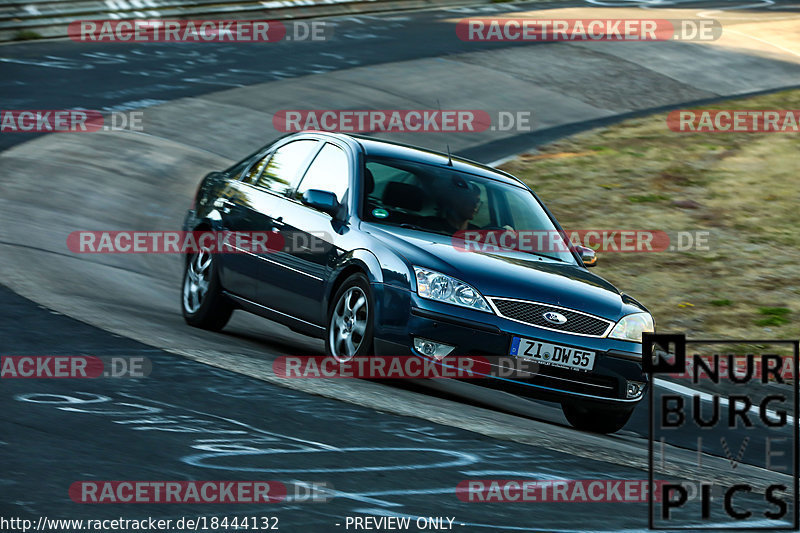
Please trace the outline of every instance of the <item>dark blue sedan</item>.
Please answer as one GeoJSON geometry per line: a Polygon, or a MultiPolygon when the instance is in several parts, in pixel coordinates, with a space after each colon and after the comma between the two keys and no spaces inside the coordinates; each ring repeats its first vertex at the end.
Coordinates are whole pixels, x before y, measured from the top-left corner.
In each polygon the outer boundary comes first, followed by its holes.
{"type": "Polygon", "coordinates": [[[262,250],[234,240],[225,242],[230,254],[201,248],[187,257],[181,297],[184,318],[189,325],[214,330],[224,327],[234,309],[242,309],[280,322],[299,332],[325,339],[327,353],[342,362],[360,356],[419,356],[444,365],[458,357],[479,357],[492,362],[480,384],[560,403],[569,422],[581,429],[610,433],[623,427],[648,386],[641,364],[641,333],[654,331],[654,320],[643,305],[586,269],[597,261],[592,250],[571,245],[551,213],[525,184],[507,173],[445,154],[364,137],[320,132],[305,132],[284,137],[224,171],[206,175],[183,225],[186,231],[258,233],[282,237],[280,246],[262,250]],[[509,360],[533,363],[534,372],[494,372],[509,360]]]}

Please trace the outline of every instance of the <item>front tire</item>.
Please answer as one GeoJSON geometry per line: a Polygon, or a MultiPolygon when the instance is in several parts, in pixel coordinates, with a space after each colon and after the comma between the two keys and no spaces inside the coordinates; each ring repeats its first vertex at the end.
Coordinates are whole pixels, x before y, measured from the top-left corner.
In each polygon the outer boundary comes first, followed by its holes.
{"type": "Polygon", "coordinates": [[[632,415],[633,409],[608,409],[596,408],[570,403],[563,403],[562,410],[569,423],[577,429],[596,433],[607,434],[613,433],[623,428],[632,415]]]}
{"type": "Polygon", "coordinates": [[[210,249],[202,248],[197,252],[192,254],[186,262],[184,271],[181,295],[181,306],[185,322],[191,326],[212,331],[218,331],[225,327],[230,318],[233,311],[233,305],[222,293],[218,274],[217,259],[210,249]]]}
{"type": "Polygon", "coordinates": [[[369,355],[373,352],[373,326],[374,306],[369,281],[364,275],[359,273],[348,277],[335,293],[328,315],[326,335],[326,353],[341,362],[347,362],[354,357],[369,355]]]}

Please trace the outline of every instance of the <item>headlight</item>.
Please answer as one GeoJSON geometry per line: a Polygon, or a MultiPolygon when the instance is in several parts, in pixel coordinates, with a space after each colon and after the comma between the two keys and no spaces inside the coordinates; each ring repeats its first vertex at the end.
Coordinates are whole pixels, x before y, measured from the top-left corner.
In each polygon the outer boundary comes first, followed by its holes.
{"type": "Polygon", "coordinates": [[[414,266],[414,270],[417,283],[417,292],[420,297],[487,312],[493,312],[486,301],[478,291],[464,282],[438,272],[414,266]]]}
{"type": "Polygon", "coordinates": [[[624,317],[616,324],[609,335],[609,337],[628,341],[642,342],[642,334],[645,332],[654,332],[654,322],[652,316],[648,313],[635,313],[624,317]]]}

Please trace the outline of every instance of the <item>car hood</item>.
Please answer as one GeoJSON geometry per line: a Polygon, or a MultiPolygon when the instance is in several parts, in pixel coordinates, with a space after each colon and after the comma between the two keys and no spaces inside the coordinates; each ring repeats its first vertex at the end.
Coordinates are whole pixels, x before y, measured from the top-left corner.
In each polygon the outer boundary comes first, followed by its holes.
{"type": "Polygon", "coordinates": [[[404,257],[409,264],[431,269],[450,275],[470,284],[487,297],[503,297],[535,301],[578,310],[615,321],[628,314],[645,310],[639,303],[623,294],[610,283],[581,266],[569,264],[527,253],[515,251],[489,252],[466,251],[454,245],[451,237],[398,227],[365,223],[363,229],[404,257]]]}

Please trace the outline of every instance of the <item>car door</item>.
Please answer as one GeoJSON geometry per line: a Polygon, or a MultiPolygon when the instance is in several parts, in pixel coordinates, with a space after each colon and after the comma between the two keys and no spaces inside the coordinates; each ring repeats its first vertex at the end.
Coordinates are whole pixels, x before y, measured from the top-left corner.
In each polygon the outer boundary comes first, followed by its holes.
{"type": "MultiPolygon", "coordinates": [[[[221,223],[223,231],[240,232],[248,232],[256,230],[258,222],[253,207],[253,189],[247,182],[254,181],[263,170],[271,156],[271,151],[265,151],[252,158],[249,163],[233,173],[222,192],[213,202],[221,218],[221,223]]],[[[247,299],[253,299],[257,296],[256,283],[261,262],[257,257],[243,249],[239,249],[233,239],[229,239],[220,256],[220,279],[225,290],[247,299]]]]}
{"type": "Polygon", "coordinates": [[[279,257],[284,272],[282,289],[280,293],[281,311],[312,324],[324,325],[324,316],[321,305],[329,273],[336,259],[342,252],[340,244],[346,241],[349,229],[344,222],[306,205],[301,202],[302,194],[311,188],[334,193],[341,204],[346,204],[353,167],[348,151],[343,147],[327,141],[318,152],[308,167],[283,212],[283,233],[286,240],[286,252],[279,257]]]}
{"type": "MultiPolygon", "coordinates": [[[[287,207],[292,204],[287,195],[296,187],[300,177],[322,144],[318,139],[305,138],[290,141],[278,146],[257,176],[247,184],[251,188],[252,210],[255,231],[271,231],[283,237],[285,225],[284,218],[287,207]]],[[[255,296],[252,300],[271,309],[281,311],[285,308],[282,300],[289,291],[288,285],[294,282],[291,263],[284,258],[289,254],[281,249],[272,249],[257,253],[259,264],[256,281],[257,287],[255,296]]]]}

